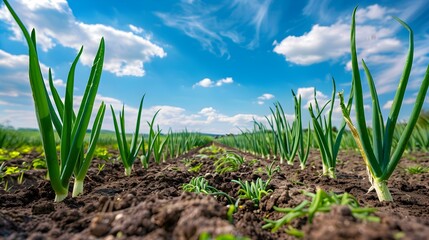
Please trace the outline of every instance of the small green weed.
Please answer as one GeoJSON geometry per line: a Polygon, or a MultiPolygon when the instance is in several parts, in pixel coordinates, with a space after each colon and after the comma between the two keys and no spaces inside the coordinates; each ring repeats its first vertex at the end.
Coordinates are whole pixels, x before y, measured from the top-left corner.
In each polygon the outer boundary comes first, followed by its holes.
{"type": "MultiPolygon", "coordinates": [[[[311,201],[305,200],[294,208],[282,208],[274,207],[274,210],[278,212],[285,213],[283,217],[277,220],[263,219],[266,223],[263,227],[263,229],[271,229],[272,233],[278,230],[284,225],[289,224],[294,220],[299,218],[306,217],[310,223],[311,223],[316,213],[323,213],[330,212],[332,207],[335,205],[344,205],[349,207],[353,216],[358,219],[371,222],[378,222],[380,221],[379,217],[372,215],[377,210],[374,208],[370,208],[360,207],[358,202],[350,193],[336,194],[332,192],[328,193],[321,189],[317,189],[316,194],[308,192],[303,192],[304,195],[311,198],[311,201]]],[[[288,233],[301,235],[297,230],[289,227],[288,233]]]]}

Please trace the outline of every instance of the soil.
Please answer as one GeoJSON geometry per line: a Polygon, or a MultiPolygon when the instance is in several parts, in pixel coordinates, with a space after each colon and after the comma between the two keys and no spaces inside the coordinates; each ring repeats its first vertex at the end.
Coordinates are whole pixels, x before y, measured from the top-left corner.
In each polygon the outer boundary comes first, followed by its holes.
{"type": "MultiPolygon", "coordinates": [[[[48,181],[44,179],[47,170],[30,170],[25,173],[24,182],[20,185],[13,181],[17,178],[9,177],[10,187],[8,191],[0,190],[0,239],[192,239],[198,239],[203,232],[213,236],[228,233],[253,239],[292,239],[296,238],[285,233],[286,226],[275,232],[262,229],[265,218],[278,219],[283,215],[273,210],[273,206],[284,207],[295,207],[305,199],[302,190],[313,192],[318,188],[337,193],[349,192],[358,200],[361,206],[373,207],[377,209],[375,215],[380,217],[380,223],[366,222],[355,218],[342,207],[334,207],[331,212],[316,215],[311,224],[305,218],[292,222],[292,226],[304,232],[304,239],[429,239],[429,173],[409,174],[404,169],[408,166],[418,165],[429,166],[429,153],[414,153],[406,154],[389,181],[389,185],[394,201],[380,203],[374,191],[367,193],[370,186],[363,161],[358,152],[350,150],[339,152],[336,180],[321,176],[322,169],[320,155],[316,149],[311,151],[306,170],[300,170],[297,160],[293,166],[285,164],[281,166],[281,172],[274,175],[268,187],[273,191],[263,198],[257,207],[249,200],[241,200],[239,209],[233,215],[233,222],[229,221],[227,216],[228,206],[227,198],[208,195],[182,192],[181,185],[189,182],[192,177],[205,176],[211,185],[237,199],[238,184],[231,182],[231,179],[254,180],[260,177],[266,180],[268,175],[259,170],[270,164],[272,160],[263,159],[223,146],[227,150],[236,152],[245,157],[245,164],[236,172],[221,174],[215,173],[213,164],[214,158],[202,158],[198,148],[176,159],[170,159],[160,164],[151,164],[148,169],[142,169],[137,159],[131,177],[125,177],[123,168],[120,162],[108,162],[100,173],[96,166],[104,161],[96,158],[85,180],[84,194],[77,198],[68,197],[61,203],[54,203],[54,194],[48,181]],[[193,160],[198,163],[203,163],[198,172],[189,172],[189,165],[185,165],[184,159],[193,160]]],[[[36,157],[34,153],[11,161],[7,164],[19,164],[24,161],[29,161],[36,157]]]]}

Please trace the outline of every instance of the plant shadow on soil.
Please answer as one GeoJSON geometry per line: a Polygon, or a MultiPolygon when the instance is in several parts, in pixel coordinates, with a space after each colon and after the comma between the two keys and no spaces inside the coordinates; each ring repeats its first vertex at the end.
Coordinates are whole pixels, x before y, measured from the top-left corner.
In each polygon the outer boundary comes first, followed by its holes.
{"type": "MultiPolygon", "coordinates": [[[[270,160],[265,160],[222,145],[222,148],[238,153],[246,158],[246,162],[238,171],[220,175],[214,172],[213,159],[207,158],[198,158],[198,148],[176,159],[171,159],[161,164],[151,164],[148,169],[142,169],[140,163],[136,161],[131,177],[125,177],[123,167],[120,162],[108,163],[100,173],[96,166],[102,161],[95,158],[85,180],[84,195],[77,198],[68,198],[58,204],[53,202],[54,194],[48,181],[44,180],[45,170],[31,170],[25,173],[25,180],[22,185],[14,186],[8,191],[0,190],[0,239],[115,239],[198,239],[200,234],[206,232],[213,236],[224,233],[231,233],[237,236],[246,236],[252,239],[295,239],[285,233],[286,226],[274,233],[263,229],[264,218],[277,219],[283,216],[273,210],[273,206],[284,207],[295,207],[304,200],[303,190],[313,192],[318,188],[337,193],[348,192],[357,198],[361,206],[377,207],[376,215],[382,219],[380,223],[367,223],[356,219],[347,211],[343,211],[341,207],[335,208],[329,213],[317,214],[310,225],[305,218],[293,222],[292,226],[303,231],[306,239],[429,239],[429,173],[409,175],[402,169],[417,162],[422,165],[429,166],[429,153],[415,153],[404,156],[389,183],[394,203],[380,203],[374,192],[367,193],[370,186],[366,176],[366,171],[359,153],[352,151],[341,151],[338,157],[337,179],[331,179],[321,176],[321,160],[317,151],[312,149],[306,170],[300,170],[298,161],[293,166],[281,165],[281,172],[275,175],[269,185],[273,192],[263,198],[256,208],[251,201],[241,201],[232,223],[227,220],[227,202],[225,198],[191,193],[183,193],[181,185],[189,182],[192,177],[205,176],[211,185],[235,198],[240,186],[231,179],[254,180],[260,177],[266,180],[268,176],[262,171],[256,171],[270,164],[270,160]],[[197,159],[202,165],[198,172],[190,172],[182,159],[197,159]],[[261,161],[249,161],[255,159],[261,161]]],[[[29,155],[18,161],[31,161],[34,156],[29,155]]]]}

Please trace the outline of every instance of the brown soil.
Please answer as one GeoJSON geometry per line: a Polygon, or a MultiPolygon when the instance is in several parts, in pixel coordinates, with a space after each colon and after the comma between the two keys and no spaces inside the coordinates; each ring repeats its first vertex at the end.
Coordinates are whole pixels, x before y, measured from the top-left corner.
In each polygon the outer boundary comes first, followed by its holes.
{"type": "MultiPolygon", "coordinates": [[[[0,239],[197,239],[201,233],[206,232],[213,236],[224,233],[231,233],[237,236],[246,236],[252,239],[295,239],[285,233],[285,227],[274,233],[261,228],[265,223],[264,218],[276,219],[283,216],[273,210],[273,206],[286,207],[294,207],[304,200],[303,190],[313,192],[318,188],[339,193],[348,192],[355,196],[361,205],[378,208],[376,213],[381,219],[380,223],[370,223],[355,219],[344,207],[336,207],[329,213],[317,214],[311,225],[304,219],[293,221],[293,226],[304,231],[306,239],[429,239],[429,173],[411,175],[403,170],[407,166],[418,164],[429,167],[429,153],[415,153],[405,155],[389,183],[394,203],[380,203],[374,192],[366,193],[370,186],[367,179],[364,165],[359,153],[352,151],[340,151],[337,169],[337,179],[330,179],[321,176],[321,162],[319,153],[315,150],[311,152],[308,167],[300,171],[298,162],[293,166],[283,165],[281,173],[275,175],[269,186],[274,192],[263,198],[258,208],[249,201],[242,201],[232,224],[227,217],[228,204],[225,198],[182,192],[181,186],[195,176],[205,176],[211,185],[237,199],[238,184],[230,182],[234,179],[251,180],[260,177],[267,179],[265,173],[257,172],[258,168],[263,168],[271,162],[233,149],[228,149],[242,154],[247,161],[237,172],[220,175],[214,172],[213,159],[197,157],[199,151],[195,150],[177,159],[172,159],[159,165],[153,164],[145,171],[137,160],[131,177],[124,177],[121,162],[107,163],[105,169],[98,173],[97,164],[101,161],[96,159],[86,178],[84,195],[77,198],[69,198],[59,203],[53,203],[54,194],[48,181],[44,180],[45,170],[31,170],[25,173],[25,181],[20,186],[13,182],[15,178],[8,178],[11,186],[9,191],[0,190],[0,239]],[[182,159],[196,159],[203,164],[199,172],[189,172],[182,159]],[[253,165],[249,163],[254,159],[262,160],[253,165]]],[[[33,159],[35,155],[29,155],[14,161],[18,163],[33,159]]]]}

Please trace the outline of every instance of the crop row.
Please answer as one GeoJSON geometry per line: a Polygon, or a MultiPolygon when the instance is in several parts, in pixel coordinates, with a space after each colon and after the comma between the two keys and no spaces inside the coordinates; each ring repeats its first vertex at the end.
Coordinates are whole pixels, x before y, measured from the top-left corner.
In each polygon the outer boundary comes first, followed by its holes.
{"type": "Polygon", "coordinates": [[[314,103],[310,104],[309,109],[312,124],[304,131],[301,114],[301,98],[293,94],[295,106],[295,115],[292,123],[288,123],[280,103],[276,103],[271,116],[267,118],[269,129],[261,122],[254,122],[254,128],[250,131],[244,131],[238,136],[227,137],[221,140],[225,144],[243,149],[267,158],[278,157],[281,164],[286,159],[289,164],[293,163],[296,155],[298,155],[301,167],[304,168],[308,157],[309,147],[316,142],[322,158],[323,174],[332,178],[336,178],[336,165],[338,152],[342,144],[357,149],[362,155],[368,174],[368,178],[371,184],[371,189],[375,189],[380,201],[394,201],[387,186],[387,182],[398,164],[402,155],[407,148],[411,150],[419,149],[427,151],[429,134],[428,117],[420,114],[426,95],[429,84],[429,65],[417,95],[415,103],[407,123],[398,123],[398,118],[412,66],[414,49],[413,40],[413,32],[407,24],[398,18],[394,18],[409,32],[409,48],[407,58],[388,118],[385,122],[380,106],[376,89],[372,76],[364,60],[362,63],[371,94],[372,104],[372,127],[369,128],[365,115],[362,85],[356,51],[355,8],[352,19],[350,40],[352,69],[352,86],[347,103],[344,102],[344,92],[336,92],[335,82],[333,79],[333,90],[331,99],[324,105],[320,107],[314,92],[314,103]],[[343,118],[340,128],[335,132],[332,122],[332,114],[337,93],[339,97],[343,118]],[[351,119],[352,105],[354,108],[355,122],[351,119]],[[342,137],[348,138],[342,143],[342,137]]]}
{"type": "MultiPolygon", "coordinates": [[[[323,174],[332,178],[336,177],[336,158],[342,144],[353,144],[361,153],[368,171],[368,176],[372,186],[376,191],[380,201],[393,201],[386,184],[406,148],[427,150],[428,140],[427,118],[419,118],[429,84],[429,66],[417,96],[415,104],[407,124],[397,123],[413,60],[413,33],[410,27],[400,19],[394,18],[409,31],[410,42],[408,54],[401,79],[388,117],[385,122],[380,109],[377,92],[370,71],[362,59],[362,63],[371,93],[372,103],[372,128],[368,128],[364,112],[362,86],[356,52],[355,9],[352,16],[351,33],[352,87],[346,104],[342,93],[337,93],[334,80],[331,100],[321,107],[315,97],[309,108],[311,119],[307,129],[303,130],[301,97],[292,92],[295,105],[295,118],[292,124],[288,122],[279,102],[271,109],[272,115],[267,117],[268,127],[261,123],[255,121],[253,131],[243,132],[241,136],[222,139],[224,143],[248,150],[268,158],[279,157],[281,163],[285,162],[292,164],[297,154],[302,168],[306,165],[310,147],[317,144],[322,160],[323,174]],[[336,132],[332,123],[332,115],[337,94],[339,95],[341,108],[344,119],[336,132]],[[355,113],[355,123],[350,119],[353,105],[355,113]]],[[[106,107],[103,101],[97,110],[89,138],[86,134],[93,111],[94,103],[102,73],[105,49],[103,37],[96,54],[82,101],[77,112],[73,110],[75,69],[83,50],[83,46],[73,62],[67,79],[65,97],[61,98],[53,83],[51,72],[49,70],[49,94],[42,75],[36,45],[36,33],[34,29],[29,33],[8,2],[3,0],[22,31],[29,49],[29,76],[33,99],[51,186],[56,195],[55,201],[62,201],[67,195],[70,182],[74,178],[73,197],[83,193],[83,183],[94,154],[101,131],[106,107]],[[56,147],[59,138],[59,155],[56,147]]],[[[163,138],[160,127],[154,124],[158,111],[148,123],[149,133],[146,137],[140,134],[140,119],[144,97],[142,96],[134,133],[129,144],[129,138],[125,131],[125,113],[123,107],[117,119],[114,108],[110,106],[113,117],[117,144],[126,175],[130,175],[134,161],[140,156],[143,167],[147,168],[151,159],[158,163],[166,159],[166,156],[175,157],[204,142],[199,135],[194,135],[187,132],[176,134],[171,131],[163,138]]]]}

